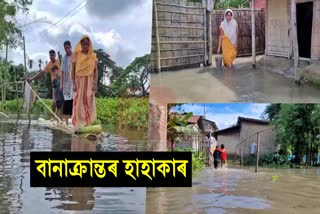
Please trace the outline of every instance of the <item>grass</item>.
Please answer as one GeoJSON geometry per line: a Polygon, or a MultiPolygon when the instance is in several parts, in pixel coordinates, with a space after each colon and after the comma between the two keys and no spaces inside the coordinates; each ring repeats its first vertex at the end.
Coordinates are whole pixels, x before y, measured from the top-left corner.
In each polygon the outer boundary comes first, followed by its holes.
{"type": "MultiPolygon", "coordinates": [[[[149,102],[148,98],[96,98],[97,120],[95,124],[101,123],[102,124],[110,124],[115,125],[121,128],[135,128],[141,130],[146,130],[148,127],[148,114],[149,102]]],[[[47,109],[43,105],[43,104],[37,101],[32,111],[32,118],[35,119],[42,117],[45,119],[49,119],[51,115],[47,109]]],[[[12,100],[10,101],[6,101],[5,104],[0,104],[1,111],[4,107],[4,113],[8,114],[17,115],[18,111],[17,100],[12,100]]],[[[19,101],[19,108],[22,113],[23,107],[23,101],[21,98],[19,101]]],[[[50,100],[43,100],[47,105],[51,107],[52,101],[50,100]]]]}

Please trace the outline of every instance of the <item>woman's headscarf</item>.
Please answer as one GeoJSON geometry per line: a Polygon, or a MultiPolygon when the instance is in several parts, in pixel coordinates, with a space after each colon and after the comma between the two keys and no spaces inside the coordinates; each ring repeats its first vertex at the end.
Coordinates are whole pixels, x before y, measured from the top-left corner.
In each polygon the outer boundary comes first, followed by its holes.
{"type": "Polygon", "coordinates": [[[88,76],[93,74],[96,64],[97,58],[95,52],[94,54],[92,43],[89,37],[90,36],[84,35],[78,43],[74,50],[73,55],[74,58],[76,63],[76,75],[79,76],[88,76]],[[82,51],[81,43],[84,39],[88,39],[89,41],[88,55],[83,54],[82,51]]]}
{"type": "Polygon", "coordinates": [[[221,28],[222,28],[226,36],[229,38],[233,45],[236,45],[237,34],[236,29],[237,31],[237,22],[234,20],[233,15],[234,15],[232,10],[231,9],[227,9],[225,12],[225,15],[224,20],[221,24],[221,28]],[[228,12],[230,12],[232,15],[232,17],[229,23],[226,18],[228,12]]]}

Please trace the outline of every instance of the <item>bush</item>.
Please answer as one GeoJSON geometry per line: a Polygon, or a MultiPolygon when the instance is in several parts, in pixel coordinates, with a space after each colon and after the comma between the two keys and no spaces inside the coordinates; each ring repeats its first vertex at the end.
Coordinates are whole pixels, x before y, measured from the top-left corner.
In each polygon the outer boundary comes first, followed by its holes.
{"type": "MultiPolygon", "coordinates": [[[[147,98],[96,98],[97,120],[103,124],[112,124],[120,127],[124,127],[142,129],[148,129],[148,116],[149,102],[147,98]]],[[[41,102],[37,101],[33,109],[32,113],[38,117],[42,115],[47,118],[51,117],[50,116],[50,112],[45,108],[41,102]]],[[[10,114],[17,114],[18,111],[17,106],[17,100],[7,101],[4,105],[5,113],[10,114]]],[[[51,108],[52,102],[51,100],[44,100],[47,105],[51,108]]],[[[21,98],[19,101],[19,105],[22,111],[23,105],[23,101],[21,98]]],[[[2,108],[2,104],[0,104],[0,109],[2,108]]]]}
{"type": "Polygon", "coordinates": [[[197,152],[191,148],[183,148],[185,149],[179,148],[177,148],[173,151],[178,152],[192,152],[192,170],[202,170],[205,166],[206,162],[206,158],[204,154],[201,152],[197,152]]]}
{"type": "MultiPolygon", "coordinates": [[[[278,167],[289,166],[290,164],[290,162],[287,155],[281,155],[273,153],[269,153],[265,154],[262,154],[259,159],[259,166],[268,167],[278,167]]],[[[254,166],[256,163],[256,157],[250,156],[244,163],[244,165],[254,166]]]]}

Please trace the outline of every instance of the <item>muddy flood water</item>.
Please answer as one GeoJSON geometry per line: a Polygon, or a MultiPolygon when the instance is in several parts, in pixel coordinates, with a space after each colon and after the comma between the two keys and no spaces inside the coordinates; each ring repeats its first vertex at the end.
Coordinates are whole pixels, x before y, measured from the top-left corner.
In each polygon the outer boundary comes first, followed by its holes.
{"type": "Polygon", "coordinates": [[[320,207],[320,169],[263,169],[256,175],[253,169],[246,168],[238,169],[220,169],[216,170],[207,168],[193,176],[193,188],[61,188],[30,188],[30,151],[139,151],[146,150],[146,133],[129,130],[118,130],[111,127],[106,127],[106,132],[111,133],[109,137],[95,143],[89,142],[83,139],[74,138],[60,131],[50,129],[39,126],[33,126],[29,128],[24,124],[0,123],[0,214],[15,213],[27,214],[42,213],[111,213],[119,214],[134,213],[160,214],[167,213],[175,214],[208,213],[220,214],[233,213],[319,213],[320,207]]]}
{"type": "Polygon", "coordinates": [[[195,213],[221,214],[228,213],[239,213],[243,214],[252,213],[320,213],[320,169],[264,169],[256,175],[253,169],[220,169],[216,170],[207,168],[193,177],[193,188],[172,188],[148,189],[147,194],[146,212],[155,214],[166,213],[178,214],[195,213]]]}
{"type": "Polygon", "coordinates": [[[259,66],[255,70],[247,62],[242,64],[236,64],[234,69],[223,68],[223,70],[218,71],[213,67],[187,69],[176,71],[168,71],[151,75],[151,89],[150,98],[156,101],[162,101],[166,103],[173,103],[218,102],[222,103],[233,102],[249,102],[256,103],[260,102],[267,103],[316,103],[320,102],[320,89],[309,85],[296,85],[293,80],[280,74],[268,71],[263,67],[259,66]]]}
{"type": "Polygon", "coordinates": [[[111,134],[108,138],[103,139],[97,142],[88,142],[87,140],[76,138],[57,130],[53,130],[38,126],[31,126],[29,129],[24,123],[17,125],[13,123],[0,123],[0,214],[13,213],[36,213],[40,214],[45,213],[137,213],[145,213],[146,188],[30,188],[30,151],[138,151],[145,150],[146,142],[146,133],[129,130],[120,130],[110,127],[106,127],[105,131],[111,134]]]}

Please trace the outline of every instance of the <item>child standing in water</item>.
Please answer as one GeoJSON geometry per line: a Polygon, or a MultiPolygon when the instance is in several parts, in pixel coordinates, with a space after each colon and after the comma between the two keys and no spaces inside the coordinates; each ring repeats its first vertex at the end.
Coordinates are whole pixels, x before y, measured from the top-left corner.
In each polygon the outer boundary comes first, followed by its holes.
{"type": "Polygon", "coordinates": [[[61,78],[58,74],[58,72],[59,68],[57,66],[53,66],[52,70],[53,80],[53,102],[55,102],[56,106],[56,113],[61,119],[62,117],[62,109],[64,101],[64,97],[63,92],[61,89],[61,78]]]}
{"type": "Polygon", "coordinates": [[[221,151],[220,149],[221,155],[220,154],[221,162],[221,167],[224,168],[226,164],[227,156],[227,152],[224,147],[224,144],[221,145],[221,151]]]}

